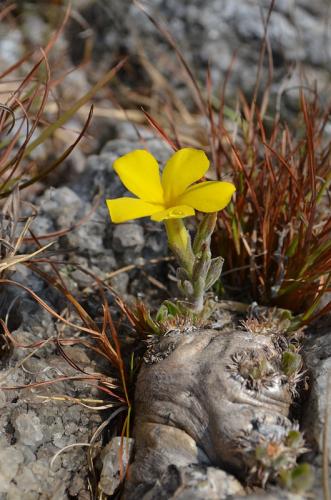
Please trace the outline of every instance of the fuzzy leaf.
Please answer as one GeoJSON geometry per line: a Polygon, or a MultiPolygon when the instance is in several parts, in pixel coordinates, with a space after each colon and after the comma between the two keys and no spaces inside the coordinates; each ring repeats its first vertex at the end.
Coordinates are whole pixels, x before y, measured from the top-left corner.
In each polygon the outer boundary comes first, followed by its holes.
{"type": "Polygon", "coordinates": [[[295,352],[288,350],[283,353],[282,358],[281,367],[282,365],[282,370],[288,377],[292,376],[298,372],[301,368],[302,364],[302,359],[301,355],[295,352]]]}
{"type": "Polygon", "coordinates": [[[174,317],[178,315],[180,315],[180,308],[173,302],[169,300],[167,300],[163,302],[163,305],[167,308],[168,314],[168,316],[170,316],[174,317]]]}
{"type": "Polygon", "coordinates": [[[178,267],[176,271],[176,276],[179,281],[181,281],[188,280],[190,278],[188,272],[182,267],[178,267]]]}
{"type": "Polygon", "coordinates": [[[310,489],[313,485],[314,479],[313,471],[311,467],[308,463],[302,463],[297,465],[291,469],[284,469],[280,472],[279,476],[281,484],[286,488],[292,492],[298,494],[303,493],[310,489]]]}
{"type": "Polygon", "coordinates": [[[210,239],[213,232],[214,231],[217,218],[217,213],[210,213],[205,216],[200,223],[193,243],[193,251],[196,256],[203,251],[203,247],[210,244],[210,239]]]}
{"type": "Polygon", "coordinates": [[[183,280],[185,281],[181,281],[178,283],[178,287],[181,292],[184,296],[188,298],[192,295],[194,291],[193,286],[191,282],[187,280],[183,280]]]}
{"type": "Polygon", "coordinates": [[[222,271],[224,260],[222,257],[217,257],[213,259],[212,258],[210,265],[207,275],[206,280],[205,287],[205,291],[206,291],[213,286],[220,277],[222,271]]]}
{"type": "Polygon", "coordinates": [[[211,260],[211,254],[208,246],[202,250],[201,256],[196,258],[194,263],[192,275],[192,281],[194,285],[195,281],[202,278],[205,282],[210,266],[211,260]]]}
{"type": "Polygon", "coordinates": [[[291,448],[300,448],[304,447],[304,440],[302,435],[300,431],[296,430],[291,430],[288,434],[286,438],[286,446],[290,447],[291,448]]]}

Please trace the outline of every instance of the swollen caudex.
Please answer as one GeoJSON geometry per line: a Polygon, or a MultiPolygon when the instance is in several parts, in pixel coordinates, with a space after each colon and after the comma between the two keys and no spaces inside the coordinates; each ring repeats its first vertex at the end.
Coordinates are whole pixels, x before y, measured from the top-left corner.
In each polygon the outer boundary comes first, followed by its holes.
{"type": "Polygon", "coordinates": [[[283,351],[279,349],[279,342],[271,335],[255,335],[248,331],[234,330],[224,332],[210,329],[187,332],[169,332],[154,346],[151,357],[147,355],[137,381],[135,434],[136,440],[136,455],[132,465],[128,490],[133,492],[138,484],[154,484],[162,474],[166,476],[169,465],[180,468],[192,464],[211,467],[224,467],[239,478],[263,485],[267,479],[278,479],[281,467],[295,467],[297,456],[304,451],[303,440],[296,426],[289,418],[290,407],[293,400],[293,382],[283,370],[283,356],[288,348],[285,338],[283,344],[283,351]],[[176,444],[174,448],[174,433],[176,444]]]}

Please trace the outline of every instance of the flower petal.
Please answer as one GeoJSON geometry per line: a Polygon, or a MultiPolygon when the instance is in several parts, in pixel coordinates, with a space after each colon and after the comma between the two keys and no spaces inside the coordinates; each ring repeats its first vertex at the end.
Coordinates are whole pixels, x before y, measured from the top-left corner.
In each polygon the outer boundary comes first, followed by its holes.
{"type": "Polygon", "coordinates": [[[115,160],[113,167],[116,172],[119,176],[122,182],[127,189],[138,197],[147,202],[163,204],[163,191],[160,178],[158,163],[151,153],[145,150],[135,150],[115,160]]]}
{"type": "Polygon", "coordinates": [[[128,221],[134,219],[152,215],[153,214],[161,211],[164,205],[157,205],[149,203],[139,199],[132,198],[126,197],[119,198],[110,200],[106,200],[107,206],[109,210],[110,216],[113,223],[119,223],[128,221]]]}
{"type": "Polygon", "coordinates": [[[209,161],[206,155],[203,151],[191,148],[183,148],[176,152],[168,161],[165,166],[162,177],[162,184],[165,195],[166,204],[170,205],[175,202],[176,198],[184,192],[187,187],[204,176],[209,167],[209,161]]]}
{"type": "Polygon", "coordinates": [[[183,204],[190,206],[202,212],[210,213],[211,212],[215,212],[221,210],[227,206],[231,200],[231,198],[236,189],[234,185],[229,182],[211,181],[207,181],[195,185],[189,188],[178,198],[177,202],[183,204]]]}
{"type": "Polygon", "coordinates": [[[178,219],[193,215],[195,214],[195,212],[193,208],[189,206],[181,205],[182,206],[177,206],[166,209],[153,214],[151,217],[152,220],[158,222],[169,219],[178,219]]]}

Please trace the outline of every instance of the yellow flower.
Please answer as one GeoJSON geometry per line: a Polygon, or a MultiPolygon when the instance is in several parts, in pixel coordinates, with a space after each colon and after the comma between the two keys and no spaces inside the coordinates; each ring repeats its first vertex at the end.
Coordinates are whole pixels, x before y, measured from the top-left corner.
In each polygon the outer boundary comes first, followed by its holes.
{"type": "Polygon", "coordinates": [[[202,178],[209,168],[209,160],[203,151],[190,148],[183,148],[175,153],[168,161],[160,178],[158,162],[147,150],[136,150],[117,159],[114,163],[114,168],[126,188],[138,198],[124,197],[106,201],[113,223],[119,223],[138,218],[150,216],[153,221],[161,221],[171,219],[180,219],[194,214],[196,210],[207,213],[216,212],[223,209],[230,201],[235,189],[234,185],[229,182],[209,181],[193,184],[202,178]]]}

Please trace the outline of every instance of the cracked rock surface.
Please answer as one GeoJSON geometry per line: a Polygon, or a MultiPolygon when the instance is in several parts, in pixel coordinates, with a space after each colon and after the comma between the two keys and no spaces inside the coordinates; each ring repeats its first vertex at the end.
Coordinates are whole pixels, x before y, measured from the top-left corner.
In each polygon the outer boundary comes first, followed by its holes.
{"type": "MultiPolygon", "coordinates": [[[[9,359],[2,357],[0,361],[0,379],[2,388],[14,388],[10,390],[0,390],[0,500],[26,500],[62,500],[71,497],[88,500],[86,448],[74,447],[60,454],[51,467],[50,463],[55,454],[64,447],[78,443],[87,443],[102,420],[101,416],[72,402],[61,400],[61,396],[76,397],[79,391],[80,397],[93,397],[94,389],[71,381],[57,383],[51,386],[36,387],[31,390],[15,390],[14,387],[28,384],[35,381],[37,375],[38,381],[47,382],[57,376],[73,375],[73,371],[60,355],[53,344],[49,343],[44,347],[38,350],[35,356],[29,358],[23,363],[24,370],[18,368],[21,360],[32,351],[20,348],[15,349],[9,359]],[[58,400],[51,398],[58,395],[58,400]]],[[[55,336],[54,324],[48,314],[39,311],[30,320],[29,325],[20,326],[13,334],[16,341],[25,345],[55,336]]],[[[82,349],[76,348],[71,354],[77,363],[88,370],[93,370],[94,362],[82,349]]]]}
{"type": "MultiPolygon", "coordinates": [[[[311,451],[309,457],[316,467],[316,496],[322,498],[324,494],[322,490],[323,474],[323,457],[326,449],[328,453],[326,461],[330,470],[331,462],[331,350],[331,319],[327,317],[326,325],[322,324],[320,328],[311,329],[310,334],[307,339],[303,351],[308,372],[309,378],[309,391],[306,400],[303,405],[303,429],[307,437],[308,445],[311,451]]],[[[331,476],[326,470],[325,475],[331,490],[331,476]]]]}

